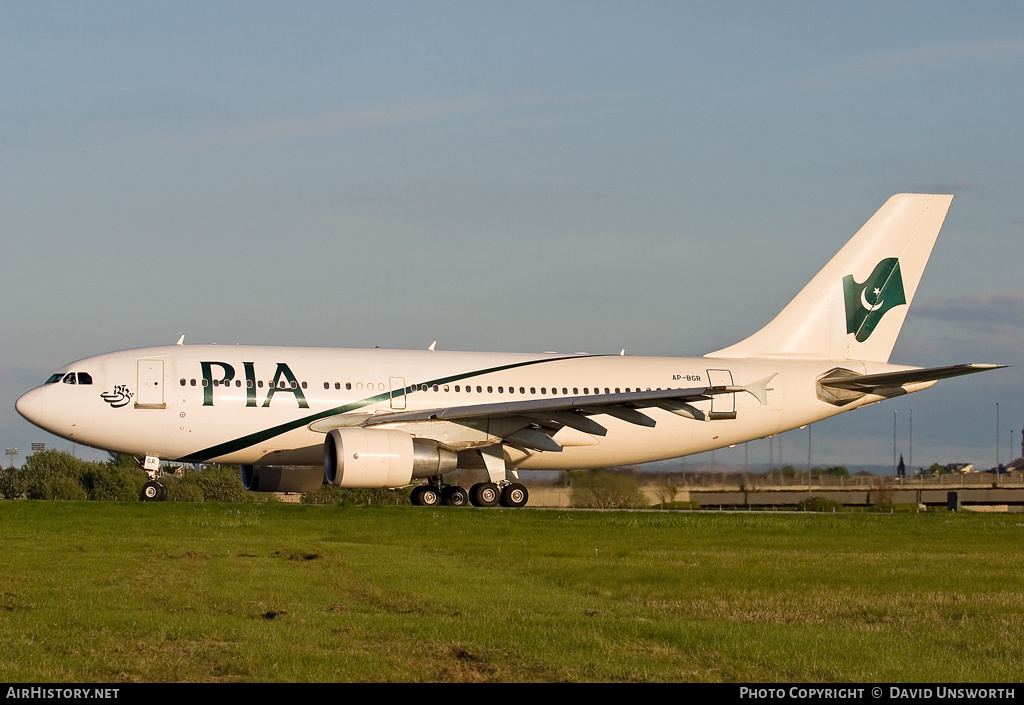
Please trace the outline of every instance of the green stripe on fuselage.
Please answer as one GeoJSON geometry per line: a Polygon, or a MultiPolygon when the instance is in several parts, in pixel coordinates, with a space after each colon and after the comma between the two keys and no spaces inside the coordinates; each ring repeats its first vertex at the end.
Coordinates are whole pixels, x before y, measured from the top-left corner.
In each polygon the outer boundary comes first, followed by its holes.
{"type": "MultiPolygon", "coordinates": [[[[392,392],[387,392],[319,412],[228,441],[190,454],[177,459],[183,462],[207,462],[212,459],[237,452],[280,435],[307,425],[321,419],[345,413],[386,401],[392,397],[392,392]]],[[[533,365],[579,358],[581,356],[567,356],[558,358],[526,361],[440,378],[426,382],[426,386],[442,385],[496,372],[533,365]]],[[[404,387],[403,394],[407,395],[411,392],[419,391],[420,383],[404,387]]]]}

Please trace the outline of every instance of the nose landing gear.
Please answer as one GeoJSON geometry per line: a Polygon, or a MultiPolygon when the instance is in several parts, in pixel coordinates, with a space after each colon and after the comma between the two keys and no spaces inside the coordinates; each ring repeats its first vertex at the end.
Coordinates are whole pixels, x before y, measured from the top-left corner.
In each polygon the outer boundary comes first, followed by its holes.
{"type": "Polygon", "coordinates": [[[155,480],[151,480],[144,484],[140,497],[140,501],[162,501],[166,500],[167,494],[167,487],[160,482],[155,480]]]}
{"type": "Polygon", "coordinates": [[[161,475],[159,458],[151,456],[146,456],[143,466],[144,471],[148,474],[149,480],[143,487],[140,497],[140,501],[165,501],[167,496],[167,489],[165,485],[158,480],[161,475]]]}

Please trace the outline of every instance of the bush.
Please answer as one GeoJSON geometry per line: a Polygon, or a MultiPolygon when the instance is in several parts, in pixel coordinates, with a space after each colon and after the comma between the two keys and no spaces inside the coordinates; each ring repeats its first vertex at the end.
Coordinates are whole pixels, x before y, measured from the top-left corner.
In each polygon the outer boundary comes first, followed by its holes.
{"type": "Polygon", "coordinates": [[[188,482],[172,476],[166,476],[160,480],[167,489],[167,501],[182,502],[203,502],[203,495],[202,491],[196,482],[188,482]]]}
{"type": "Polygon", "coordinates": [[[0,468],[0,497],[7,499],[13,499],[18,498],[22,495],[17,470],[12,468],[0,468]]]}
{"type": "Polygon", "coordinates": [[[99,465],[91,462],[80,476],[79,481],[85,492],[88,499],[100,501],[104,500],[131,501],[137,500],[143,486],[147,480],[145,473],[137,467],[133,468],[116,464],[99,465]]]}
{"type": "Polygon", "coordinates": [[[378,488],[342,488],[324,484],[318,491],[304,493],[301,498],[301,503],[306,504],[335,505],[380,505],[399,506],[409,504],[409,490],[402,490],[378,488]]]}
{"type": "Polygon", "coordinates": [[[649,502],[633,476],[602,471],[592,471],[590,472],[574,473],[571,478],[571,506],[593,508],[649,508],[649,502]]]}
{"type": "Polygon", "coordinates": [[[87,500],[87,494],[81,483],[82,476],[89,470],[96,470],[104,466],[83,461],[66,452],[51,449],[37,452],[26,457],[25,462],[18,472],[14,482],[19,495],[31,499],[68,500],[87,500]]]}
{"type": "Polygon", "coordinates": [[[844,506],[842,503],[822,497],[812,496],[801,500],[797,505],[797,509],[801,511],[824,512],[832,512],[841,511],[844,506]]]}
{"type": "Polygon", "coordinates": [[[209,465],[198,471],[188,471],[181,480],[174,482],[165,477],[162,481],[168,486],[168,499],[175,501],[194,501],[252,503],[272,501],[276,498],[272,493],[257,493],[246,490],[242,484],[239,467],[234,465],[209,465]],[[173,483],[174,489],[170,489],[173,483]]]}

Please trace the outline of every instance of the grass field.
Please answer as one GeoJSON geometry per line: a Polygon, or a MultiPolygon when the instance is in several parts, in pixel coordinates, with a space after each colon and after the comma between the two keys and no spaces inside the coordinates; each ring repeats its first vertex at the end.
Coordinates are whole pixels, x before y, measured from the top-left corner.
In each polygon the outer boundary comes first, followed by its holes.
{"type": "Polygon", "coordinates": [[[1018,681],[1024,668],[1024,517],[968,514],[876,515],[745,514],[204,504],[2,501],[0,510],[0,679],[10,682],[297,681],[837,681],[913,682],[1018,681]]]}

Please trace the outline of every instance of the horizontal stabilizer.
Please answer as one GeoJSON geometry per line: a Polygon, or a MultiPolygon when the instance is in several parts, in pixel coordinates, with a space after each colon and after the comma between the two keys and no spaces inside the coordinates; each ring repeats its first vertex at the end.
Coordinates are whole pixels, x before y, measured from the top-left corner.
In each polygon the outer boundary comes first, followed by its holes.
{"type": "Polygon", "coordinates": [[[907,385],[933,382],[938,380],[1002,368],[1006,365],[974,363],[928,368],[922,368],[867,375],[856,375],[844,370],[835,370],[834,375],[826,375],[819,382],[822,386],[866,394],[885,389],[890,389],[907,385]]]}

